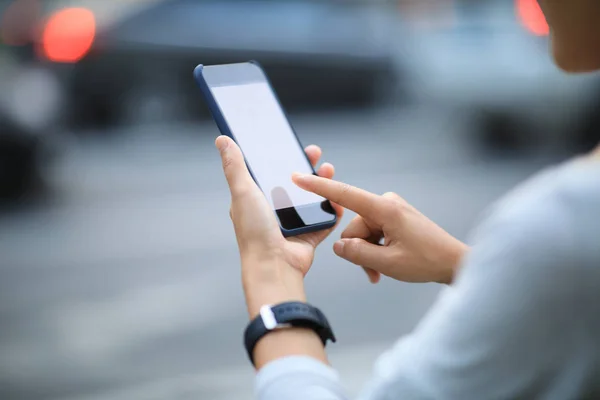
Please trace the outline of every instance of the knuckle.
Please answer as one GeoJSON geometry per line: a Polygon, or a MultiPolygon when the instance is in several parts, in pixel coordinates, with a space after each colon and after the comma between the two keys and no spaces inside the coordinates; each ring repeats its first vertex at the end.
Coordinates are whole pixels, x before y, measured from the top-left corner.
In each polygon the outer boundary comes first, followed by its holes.
{"type": "Polygon", "coordinates": [[[224,171],[225,170],[229,170],[234,164],[234,160],[232,157],[228,156],[224,156],[222,162],[224,171]]]}
{"type": "Polygon", "coordinates": [[[393,192],[387,192],[383,194],[382,197],[389,199],[396,200],[400,199],[400,196],[397,194],[393,192]]]}
{"type": "Polygon", "coordinates": [[[404,253],[399,250],[395,250],[397,251],[393,251],[386,253],[385,260],[386,265],[395,266],[401,267],[405,261],[404,253]]]}
{"type": "Polygon", "coordinates": [[[355,227],[362,225],[364,222],[364,220],[362,216],[358,214],[354,216],[348,225],[346,229],[347,230],[349,230],[355,227]]]}
{"type": "Polygon", "coordinates": [[[347,194],[351,191],[352,187],[352,186],[346,183],[342,183],[340,188],[340,192],[342,195],[346,195],[347,194]]]}
{"type": "Polygon", "coordinates": [[[351,192],[352,188],[352,186],[346,183],[341,183],[339,188],[338,195],[338,199],[334,200],[334,202],[338,203],[346,197],[351,192]]]}
{"type": "Polygon", "coordinates": [[[403,198],[396,194],[391,192],[389,192],[382,195],[382,207],[386,215],[395,218],[402,218],[406,213],[408,209],[408,205],[403,198]]]}
{"type": "Polygon", "coordinates": [[[396,207],[405,206],[406,202],[401,196],[394,192],[387,192],[382,195],[382,198],[386,199],[389,205],[392,205],[396,207]]]}
{"type": "Polygon", "coordinates": [[[402,219],[406,216],[407,208],[405,204],[401,202],[396,202],[393,204],[392,213],[393,217],[397,219],[402,219]]]}
{"type": "Polygon", "coordinates": [[[361,240],[357,238],[352,238],[354,239],[349,239],[344,247],[347,252],[348,255],[353,257],[355,258],[359,256],[360,254],[360,250],[361,240]]]}
{"type": "Polygon", "coordinates": [[[355,230],[352,224],[350,225],[342,231],[341,236],[341,238],[348,239],[352,238],[353,237],[353,233],[355,230]]]}
{"type": "Polygon", "coordinates": [[[384,195],[380,198],[380,202],[383,207],[387,210],[388,210],[397,206],[398,201],[395,199],[385,195],[384,195]]]}

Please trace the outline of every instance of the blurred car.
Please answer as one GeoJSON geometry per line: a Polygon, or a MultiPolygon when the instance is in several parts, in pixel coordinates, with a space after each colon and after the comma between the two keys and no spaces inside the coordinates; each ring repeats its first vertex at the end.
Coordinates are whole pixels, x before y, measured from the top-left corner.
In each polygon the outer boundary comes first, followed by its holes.
{"type": "Polygon", "coordinates": [[[56,76],[38,63],[32,51],[31,40],[41,14],[39,4],[32,0],[21,0],[17,2],[0,1],[0,187],[0,202],[11,203],[33,198],[35,194],[41,194],[45,184],[44,179],[47,163],[55,153],[58,140],[55,129],[62,105],[61,94],[61,85],[56,76]]]}
{"type": "Polygon", "coordinates": [[[425,31],[416,37],[419,51],[410,58],[414,63],[411,69],[415,71],[413,93],[416,97],[455,107],[457,113],[467,113],[472,115],[487,146],[498,149],[525,149],[531,146],[555,149],[574,144],[587,145],[600,139],[600,78],[597,74],[581,75],[568,75],[558,70],[549,55],[548,28],[536,0],[492,0],[487,2],[455,1],[451,8],[446,9],[447,17],[441,25],[425,31]]]}
{"type": "Polygon", "coordinates": [[[40,161],[43,151],[43,142],[39,140],[39,136],[18,124],[11,118],[0,112],[0,203],[19,201],[38,190],[42,187],[40,161]]]}
{"type": "Polygon", "coordinates": [[[150,119],[180,119],[192,115],[207,114],[190,74],[197,63],[210,64],[237,62],[256,59],[265,67],[285,106],[290,107],[317,107],[368,103],[379,99],[395,87],[398,80],[396,59],[390,30],[394,29],[395,17],[385,5],[368,1],[290,0],[174,0],[154,2],[134,2],[138,8],[123,15],[123,9],[132,2],[81,1],[68,2],[81,7],[67,18],[61,2],[46,3],[51,16],[41,39],[41,55],[53,64],[53,69],[63,83],[70,111],[67,120],[80,123],[103,121],[109,123],[144,121],[150,119]],[[80,37],[65,45],[66,27],[75,27],[80,37]],[[108,3],[113,3],[110,9],[102,11],[108,3]]]}
{"type": "Polygon", "coordinates": [[[58,82],[44,70],[28,63],[25,57],[20,57],[12,47],[0,46],[0,199],[2,203],[19,201],[41,191],[44,186],[44,170],[46,163],[55,151],[56,139],[53,120],[60,106],[58,82]]]}

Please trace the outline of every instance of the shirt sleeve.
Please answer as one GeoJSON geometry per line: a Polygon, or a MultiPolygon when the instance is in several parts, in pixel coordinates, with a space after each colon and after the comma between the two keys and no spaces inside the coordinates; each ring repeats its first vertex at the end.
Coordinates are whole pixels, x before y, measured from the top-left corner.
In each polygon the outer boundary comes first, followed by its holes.
{"type": "Polygon", "coordinates": [[[256,379],[257,399],[264,400],[346,400],[338,374],[334,369],[310,357],[298,356],[289,356],[269,363],[260,370],[256,379]]]}
{"type": "MultiPolygon", "coordinates": [[[[360,396],[361,400],[422,399],[469,399],[540,398],[540,390],[546,390],[552,381],[553,395],[549,398],[568,398],[561,391],[578,384],[576,376],[567,376],[570,371],[580,371],[585,365],[573,365],[576,357],[580,321],[585,318],[575,317],[574,313],[584,313],[586,309],[578,296],[579,276],[571,267],[577,264],[572,251],[573,240],[569,223],[553,199],[513,207],[509,204],[480,228],[473,247],[466,259],[454,286],[446,288],[430,311],[411,335],[401,340],[377,360],[371,380],[360,396]]],[[[314,400],[345,400],[336,371],[314,360],[301,357],[289,357],[269,364],[260,371],[257,383],[259,400],[291,399],[314,400]]]]}

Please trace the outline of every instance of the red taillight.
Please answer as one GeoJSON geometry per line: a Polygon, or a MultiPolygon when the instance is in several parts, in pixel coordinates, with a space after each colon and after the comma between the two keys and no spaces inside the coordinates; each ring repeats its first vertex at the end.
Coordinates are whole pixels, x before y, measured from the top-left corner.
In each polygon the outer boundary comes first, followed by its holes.
{"type": "Polygon", "coordinates": [[[96,23],[94,15],[90,10],[79,8],[68,8],[57,12],[50,17],[46,23],[43,30],[39,49],[44,57],[54,62],[71,63],[79,61],[88,53],[92,46],[96,35],[96,23]]]}
{"type": "Polygon", "coordinates": [[[518,16],[525,27],[529,31],[533,34],[539,36],[545,36],[549,34],[549,27],[537,0],[517,0],[516,3],[517,12],[518,16]]]}

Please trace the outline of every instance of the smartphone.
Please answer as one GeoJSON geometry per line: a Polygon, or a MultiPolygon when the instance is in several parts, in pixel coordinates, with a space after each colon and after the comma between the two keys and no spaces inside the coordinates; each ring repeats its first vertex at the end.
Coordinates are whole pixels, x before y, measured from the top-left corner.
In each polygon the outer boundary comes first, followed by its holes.
{"type": "Polygon", "coordinates": [[[287,237],[329,228],[336,224],[336,214],[330,202],[322,197],[299,188],[291,181],[293,172],[316,174],[262,67],[255,60],[243,63],[207,66],[200,65],[195,69],[194,74],[220,132],[232,138],[240,147],[251,175],[266,197],[278,220],[283,235],[287,237]]]}

